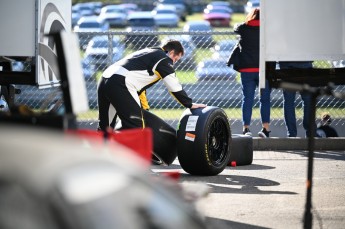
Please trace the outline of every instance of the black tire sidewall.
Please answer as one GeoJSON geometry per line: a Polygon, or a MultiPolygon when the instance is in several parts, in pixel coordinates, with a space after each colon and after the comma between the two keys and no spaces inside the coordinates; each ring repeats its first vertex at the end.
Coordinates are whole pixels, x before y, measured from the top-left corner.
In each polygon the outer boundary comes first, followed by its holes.
{"type": "Polygon", "coordinates": [[[230,161],[236,161],[236,166],[248,165],[252,164],[253,160],[253,140],[251,136],[247,136],[242,134],[233,134],[232,137],[231,152],[230,161]]]}
{"type": "Polygon", "coordinates": [[[152,159],[155,164],[159,162],[153,159],[157,158],[163,162],[164,164],[169,165],[176,159],[177,155],[176,134],[176,130],[168,124],[166,122],[150,112],[143,110],[143,114],[145,122],[145,126],[152,129],[153,137],[153,153],[154,155],[152,159]]]}
{"type": "Polygon", "coordinates": [[[179,129],[177,133],[178,140],[177,144],[178,154],[179,161],[182,168],[187,172],[191,174],[198,175],[216,175],[223,171],[228,164],[230,159],[231,131],[227,116],[223,110],[219,108],[215,107],[209,107],[207,111],[200,109],[192,110],[192,114],[184,116],[181,120],[179,129]],[[211,127],[214,121],[219,119],[225,123],[227,131],[227,137],[228,141],[227,148],[223,160],[217,166],[210,160],[208,140],[208,135],[211,127]],[[199,116],[195,130],[196,131],[185,131],[186,126],[188,118],[192,115],[199,116]],[[184,139],[187,132],[196,136],[194,142],[189,141],[184,139]]]}

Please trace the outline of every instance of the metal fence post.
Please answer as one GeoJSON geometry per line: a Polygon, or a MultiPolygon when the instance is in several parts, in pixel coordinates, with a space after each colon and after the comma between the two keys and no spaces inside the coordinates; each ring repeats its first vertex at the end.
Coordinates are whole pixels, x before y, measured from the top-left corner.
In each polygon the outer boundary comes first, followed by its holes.
{"type": "Polygon", "coordinates": [[[113,54],[113,44],[112,39],[113,41],[113,35],[110,33],[108,33],[108,41],[109,45],[107,62],[107,66],[110,66],[112,64],[113,54]]]}

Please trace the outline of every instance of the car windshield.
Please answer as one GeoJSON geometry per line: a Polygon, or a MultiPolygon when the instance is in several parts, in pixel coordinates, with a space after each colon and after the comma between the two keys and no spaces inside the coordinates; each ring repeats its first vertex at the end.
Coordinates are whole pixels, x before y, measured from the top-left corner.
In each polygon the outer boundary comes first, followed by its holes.
{"type": "Polygon", "coordinates": [[[159,14],[171,14],[176,13],[174,11],[170,10],[157,10],[156,13],[159,14]]]}
{"type": "Polygon", "coordinates": [[[190,26],[189,30],[192,31],[210,31],[210,27],[206,25],[202,24],[198,25],[196,25],[190,26]]]}
{"type": "MultiPolygon", "coordinates": [[[[109,47],[108,42],[108,40],[104,40],[100,39],[101,40],[94,40],[92,46],[94,48],[107,48],[109,47]]],[[[113,40],[113,47],[115,47],[119,45],[120,44],[116,43],[118,42],[113,40]]]]}
{"type": "Polygon", "coordinates": [[[155,20],[153,19],[139,18],[135,18],[137,19],[131,19],[128,21],[130,26],[155,26],[155,20]]]}
{"type": "Polygon", "coordinates": [[[217,8],[213,8],[215,9],[211,9],[207,12],[212,13],[227,13],[225,14],[229,13],[229,11],[225,9],[217,8]]]}
{"type": "Polygon", "coordinates": [[[213,61],[214,60],[210,61],[207,61],[203,62],[203,67],[206,68],[217,68],[217,69],[222,67],[223,66],[221,62],[217,61],[213,61]]]}
{"type": "Polygon", "coordinates": [[[95,48],[107,48],[108,46],[108,44],[106,40],[97,40],[93,41],[92,47],[95,48]]]}
{"type": "Polygon", "coordinates": [[[123,9],[119,8],[109,8],[111,9],[107,9],[106,12],[107,13],[123,13],[123,14],[127,12],[123,9]]]}
{"type": "Polygon", "coordinates": [[[259,1],[256,1],[252,2],[248,2],[247,5],[251,7],[259,7],[260,6],[260,2],[259,1]]]}
{"type": "Polygon", "coordinates": [[[233,41],[229,42],[222,42],[218,45],[220,46],[220,50],[223,51],[224,49],[224,51],[228,50],[234,46],[235,44],[235,42],[231,42],[233,41]]]}
{"type": "Polygon", "coordinates": [[[159,2],[166,4],[184,4],[184,1],[182,0],[162,0],[159,2]]]}
{"type": "Polygon", "coordinates": [[[96,22],[86,22],[82,23],[78,26],[81,28],[99,28],[101,27],[100,23],[96,22]]]}
{"type": "Polygon", "coordinates": [[[91,10],[93,9],[89,6],[81,6],[80,5],[79,10],[91,10]]]}
{"type": "Polygon", "coordinates": [[[208,4],[211,6],[221,6],[228,7],[231,5],[227,2],[215,2],[208,4]]]}
{"type": "Polygon", "coordinates": [[[181,41],[179,42],[183,45],[184,49],[190,49],[191,47],[190,43],[186,41],[181,41]]]}

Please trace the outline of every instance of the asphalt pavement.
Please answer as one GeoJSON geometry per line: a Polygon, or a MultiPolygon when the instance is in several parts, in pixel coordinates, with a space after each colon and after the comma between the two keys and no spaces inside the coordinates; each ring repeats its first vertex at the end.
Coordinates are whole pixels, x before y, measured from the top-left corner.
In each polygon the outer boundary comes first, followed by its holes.
{"type": "MultiPolygon", "coordinates": [[[[216,176],[193,176],[184,172],[178,162],[178,158],[171,166],[152,166],[151,170],[156,173],[179,172],[180,176],[177,181],[184,187],[193,189],[200,192],[200,187],[207,187],[206,196],[200,198],[194,203],[198,211],[204,218],[209,229],[238,228],[303,228],[303,224],[306,204],[308,155],[307,151],[284,150],[286,151],[254,151],[254,159],[251,165],[232,167],[228,166],[223,172],[216,176]]],[[[345,227],[345,151],[314,151],[312,189],[312,228],[324,228],[341,229],[345,227]]]]}

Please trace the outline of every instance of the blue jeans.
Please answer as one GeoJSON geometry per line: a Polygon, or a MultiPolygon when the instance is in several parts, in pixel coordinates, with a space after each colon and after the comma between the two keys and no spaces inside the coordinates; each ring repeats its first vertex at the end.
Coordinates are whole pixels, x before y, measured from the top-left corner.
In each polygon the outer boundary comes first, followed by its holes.
{"type": "MultiPolygon", "coordinates": [[[[297,135],[297,126],[296,121],[295,106],[295,102],[296,92],[289,91],[285,90],[283,90],[284,104],[283,103],[284,110],[284,120],[286,125],[287,131],[287,136],[290,137],[296,137],[297,135]]],[[[309,136],[309,124],[311,96],[307,94],[302,93],[301,95],[303,110],[303,126],[306,131],[306,135],[309,136]]]]}
{"type": "MultiPolygon", "coordinates": [[[[259,84],[259,73],[255,72],[254,73],[250,72],[242,72],[241,75],[242,92],[243,96],[242,103],[242,119],[243,125],[247,125],[249,126],[251,122],[252,112],[253,107],[254,103],[255,91],[259,84]]],[[[266,87],[260,91],[260,105],[261,123],[270,123],[270,94],[271,90],[268,86],[268,82],[266,80],[266,87]]]]}
{"type": "MultiPolygon", "coordinates": [[[[296,92],[289,91],[283,90],[284,102],[284,118],[287,130],[287,137],[297,137],[297,129],[295,109],[295,102],[296,92]]],[[[306,131],[306,136],[310,136],[310,124],[309,126],[310,118],[311,96],[308,94],[301,93],[301,97],[303,104],[302,103],[303,109],[303,126],[306,131]]],[[[313,68],[312,61],[301,61],[293,62],[279,62],[280,69],[303,68],[313,68]]],[[[316,126],[315,121],[313,124],[316,126]]]]}

